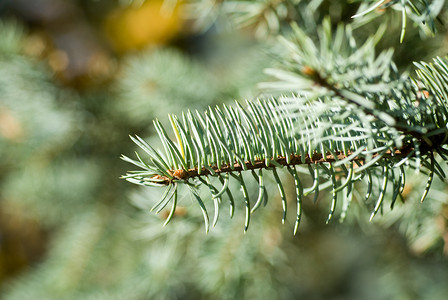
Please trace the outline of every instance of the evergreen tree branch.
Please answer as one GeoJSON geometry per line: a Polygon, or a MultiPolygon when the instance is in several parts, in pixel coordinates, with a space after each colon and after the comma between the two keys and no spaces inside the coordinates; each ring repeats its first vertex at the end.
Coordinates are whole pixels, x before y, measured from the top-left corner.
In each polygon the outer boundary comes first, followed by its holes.
{"type": "MultiPolygon", "coordinates": [[[[434,157],[434,151],[446,158],[448,104],[443,86],[448,86],[448,59],[438,57],[436,65],[420,63],[416,78],[400,75],[391,59],[392,51],[387,51],[375,56],[374,45],[383,30],[359,47],[353,37],[353,31],[349,26],[338,26],[333,39],[329,20],[325,20],[318,32],[320,39],[317,44],[295,25],[293,36],[284,42],[290,50],[289,57],[283,59],[281,68],[267,71],[279,81],[264,84],[265,88],[294,92],[294,96],[276,96],[268,100],[246,101],[246,108],[237,102],[235,107],[227,106],[211,108],[203,114],[189,112],[169,117],[175,140],[171,139],[159,120],[153,122],[165,151],[156,150],[139,137],[131,139],[149,155],[149,161],[134,160],[123,155],[123,159],[144,170],[132,171],[123,177],[136,184],[169,187],[162,202],[167,204],[174,195],[177,187],[182,184],[189,185],[203,212],[207,232],[210,228],[207,210],[196,189],[201,185],[207,186],[215,203],[215,225],[219,211],[218,198],[225,192],[231,194],[228,183],[228,174],[236,179],[242,189],[246,210],[245,232],[247,230],[252,212],[259,206],[264,188],[262,173],[255,177],[259,187],[259,197],[253,207],[248,195],[246,185],[241,173],[245,171],[287,169],[294,180],[297,197],[297,215],[294,230],[295,234],[301,219],[304,188],[297,170],[313,176],[313,188],[306,190],[306,194],[317,194],[322,186],[332,187],[332,202],[327,222],[331,220],[336,208],[338,194],[343,193],[344,197],[341,218],[346,217],[354,182],[367,180],[368,188],[365,199],[379,191],[371,216],[371,220],[383,206],[385,195],[390,188],[393,192],[392,205],[403,190],[404,182],[403,164],[419,172],[421,168],[428,170],[428,183],[422,197],[422,202],[429,191],[434,173],[443,179],[446,175],[434,157]],[[209,177],[226,182],[220,188],[209,177]],[[314,166],[315,173],[299,165],[314,166]],[[379,182],[375,191],[372,187],[372,182],[379,182]]],[[[273,172],[281,195],[285,217],[286,205],[282,182],[273,172]]]]}

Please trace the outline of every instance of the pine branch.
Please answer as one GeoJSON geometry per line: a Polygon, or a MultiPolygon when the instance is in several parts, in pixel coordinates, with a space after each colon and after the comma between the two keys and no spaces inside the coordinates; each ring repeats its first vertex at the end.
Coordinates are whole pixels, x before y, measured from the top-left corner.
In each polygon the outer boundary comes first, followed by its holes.
{"type": "Polygon", "coordinates": [[[382,32],[369,39],[361,46],[357,46],[350,27],[338,26],[333,40],[330,23],[327,19],[318,31],[319,47],[296,25],[292,37],[284,42],[290,50],[290,55],[282,60],[282,69],[272,69],[268,72],[277,78],[276,82],[265,83],[263,87],[296,93],[289,97],[282,96],[246,102],[246,108],[237,102],[235,107],[227,106],[211,108],[203,114],[189,112],[169,117],[175,140],[171,139],[159,120],[155,120],[154,125],[165,151],[156,150],[139,137],[131,139],[150,156],[146,162],[137,155],[138,161],[124,156],[124,160],[140,167],[142,171],[132,171],[122,177],[136,184],[152,186],[168,186],[165,194],[155,207],[166,206],[172,198],[176,199],[178,185],[188,185],[203,213],[207,232],[210,224],[207,210],[196,189],[202,185],[207,186],[215,205],[215,225],[219,210],[219,199],[225,192],[233,200],[229,187],[229,174],[241,185],[246,209],[245,231],[247,230],[252,212],[259,207],[264,191],[263,170],[272,171],[283,202],[283,223],[286,215],[286,204],[283,185],[276,172],[277,168],[286,168],[293,178],[296,188],[297,215],[294,230],[296,234],[301,219],[303,198],[313,193],[317,195],[324,187],[332,187],[332,200],[327,222],[331,220],[335,212],[338,195],[342,192],[346,197],[340,218],[345,217],[349,205],[354,183],[363,180],[367,181],[366,200],[373,194],[372,182],[378,182],[378,196],[371,215],[371,220],[383,206],[385,195],[392,184],[392,207],[405,186],[404,165],[419,171],[423,168],[428,171],[428,180],[421,201],[425,199],[436,173],[442,179],[446,177],[433,153],[438,153],[444,160],[448,155],[445,147],[448,140],[448,104],[444,87],[448,87],[448,59],[437,58],[435,65],[421,63],[415,79],[398,73],[391,59],[392,52],[388,51],[375,56],[373,45],[382,32]],[[241,174],[245,171],[251,171],[259,186],[259,197],[253,206],[248,196],[246,184],[241,174]],[[313,187],[305,189],[298,171],[310,175],[313,181],[313,187]],[[218,186],[208,178],[218,178],[223,186],[218,186]]]}
{"type": "MultiPolygon", "coordinates": [[[[145,170],[132,172],[123,177],[134,183],[152,186],[169,186],[167,192],[160,202],[167,204],[176,193],[178,184],[187,184],[194,190],[195,184],[190,181],[198,177],[203,184],[203,179],[211,176],[229,181],[222,175],[231,174],[244,186],[240,172],[287,167],[295,178],[296,186],[300,185],[300,178],[295,175],[296,166],[302,164],[313,164],[315,169],[321,169],[323,174],[329,175],[333,184],[334,203],[339,191],[350,189],[353,183],[362,179],[376,166],[382,166],[383,172],[374,176],[396,182],[396,188],[404,183],[395,179],[395,173],[389,170],[415,158],[419,160],[424,154],[434,151],[414,140],[400,149],[395,148],[383,135],[384,142],[380,145],[374,142],[376,149],[369,149],[366,142],[359,144],[355,140],[366,140],[370,138],[362,131],[344,129],[333,134],[333,128],[326,131],[313,146],[307,133],[301,136],[289,133],[286,124],[293,125],[299,121],[286,118],[277,108],[281,106],[276,100],[260,101],[255,103],[248,102],[248,111],[239,104],[237,110],[224,106],[225,115],[217,108],[204,115],[188,113],[182,116],[182,123],[175,115],[170,118],[177,141],[177,145],[170,139],[160,122],[156,121],[155,125],[165,149],[165,154],[155,150],[140,138],[131,138],[150,155],[150,163],[144,162],[138,155],[138,162],[124,156],[123,159],[140,167],[145,170]],[[350,138],[352,148],[345,148],[333,140],[350,138]],[[269,120],[280,120],[277,124],[270,123],[269,120]],[[320,153],[315,151],[318,146],[322,149],[320,153]],[[353,172],[353,161],[357,167],[353,172]],[[351,171],[347,170],[348,165],[351,171]]],[[[226,183],[220,188],[208,183],[213,200],[225,192],[231,193],[226,183]]],[[[428,190],[432,179],[433,172],[444,178],[444,174],[434,167],[437,163],[431,153],[428,190]]],[[[386,189],[384,185],[371,217],[378,212],[382,204],[386,189]]],[[[194,193],[204,213],[207,230],[209,225],[207,211],[198,194],[194,193]]],[[[323,179],[318,175],[312,175],[317,185],[315,192],[319,191],[319,182],[323,179]]],[[[296,231],[300,220],[301,211],[297,211],[296,231]]],[[[247,229],[250,216],[249,208],[245,229],[247,229]]],[[[335,211],[333,203],[328,221],[335,211]]],[[[283,190],[282,183],[278,180],[279,190],[283,190]]],[[[298,198],[298,204],[302,201],[303,192],[298,198]]],[[[403,169],[400,168],[399,177],[402,178],[403,169]]],[[[245,192],[246,201],[250,208],[250,203],[245,192]]],[[[260,181],[260,190],[264,189],[260,181]]],[[[350,126],[354,123],[350,122],[346,126],[350,126]]],[[[376,131],[375,136],[381,134],[376,131]]],[[[420,167],[418,161],[416,168],[420,167]]]]}

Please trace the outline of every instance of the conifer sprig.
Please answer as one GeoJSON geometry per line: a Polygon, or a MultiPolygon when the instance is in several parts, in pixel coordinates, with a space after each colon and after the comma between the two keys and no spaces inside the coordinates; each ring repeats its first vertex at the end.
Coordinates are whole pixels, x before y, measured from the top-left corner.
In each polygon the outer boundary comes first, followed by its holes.
{"type": "Polygon", "coordinates": [[[361,180],[366,182],[365,200],[375,196],[371,219],[382,209],[387,192],[392,191],[391,208],[400,196],[405,185],[405,165],[418,171],[422,168],[428,171],[428,180],[421,201],[425,199],[436,173],[442,179],[446,177],[434,155],[436,151],[444,160],[448,155],[446,147],[448,139],[448,103],[444,86],[448,87],[448,59],[438,57],[433,64],[420,63],[416,78],[399,74],[391,60],[391,52],[385,52],[375,57],[373,47],[375,38],[368,39],[361,48],[357,46],[350,27],[339,27],[333,39],[328,19],[319,31],[319,47],[296,26],[293,38],[286,42],[291,52],[282,68],[269,71],[278,81],[263,85],[281,91],[286,89],[295,93],[291,96],[279,96],[228,106],[209,108],[205,113],[187,111],[180,116],[169,115],[173,135],[169,135],[160,121],[153,121],[164,151],[156,150],[139,137],[130,138],[149,155],[149,160],[143,160],[137,153],[137,161],[123,155],[123,159],[141,168],[141,171],[132,171],[122,177],[134,183],[151,186],[166,186],[167,190],[156,208],[165,207],[174,197],[172,209],[167,222],[172,218],[177,201],[177,188],[183,184],[189,186],[203,213],[207,232],[210,223],[207,209],[197,190],[200,185],[208,187],[214,204],[215,214],[212,224],[217,223],[222,195],[229,195],[231,216],[234,210],[234,201],[229,182],[231,177],[240,185],[246,213],[244,231],[248,229],[251,215],[266,199],[263,171],[272,171],[281,197],[283,212],[282,223],[286,219],[287,202],[282,181],[276,170],[284,168],[290,173],[296,188],[296,220],[294,228],[295,234],[301,221],[303,197],[313,194],[316,201],[320,190],[331,187],[332,197],[327,223],[331,220],[342,195],[341,220],[345,217],[353,195],[354,184],[361,180]],[[253,174],[260,193],[254,203],[250,198],[242,173],[246,171],[253,174]],[[304,187],[303,172],[312,178],[312,187],[304,187]]]}
{"type": "MultiPolygon", "coordinates": [[[[166,206],[169,201],[177,196],[176,190],[179,184],[186,184],[190,187],[204,214],[207,230],[209,226],[208,214],[203,202],[195,190],[198,184],[207,186],[215,203],[216,217],[219,210],[219,199],[224,193],[231,194],[229,186],[229,175],[236,179],[242,187],[244,200],[246,204],[246,218],[245,231],[248,227],[251,213],[259,206],[264,197],[263,170],[273,170],[286,167],[293,177],[297,192],[297,214],[295,233],[301,220],[301,204],[305,195],[316,194],[331,182],[333,198],[328,220],[330,221],[334,213],[339,191],[350,195],[354,182],[366,178],[371,186],[372,177],[381,178],[380,193],[371,217],[377,213],[382,205],[388,182],[392,180],[395,192],[405,183],[402,165],[423,157],[423,165],[430,170],[428,189],[431,183],[433,171],[443,178],[443,174],[432,154],[426,159],[426,153],[432,153],[427,146],[415,140],[398,148],[388,139],[388,133],[384,130],[368,132],[359,119],[348,110],[327,111],[313,115],[308,107],[308,118],[303,114],[292,114],[282,108],[281,102],[273,99],[247,102],[245,107],[239,104],[234,108],[230,106],[211,108],[204,114],[188,112],[180,117],[170,116],[172,127],[176,142],[171,139],[159,121],[153,122],[164,147],[164,152],[156,150],[139,137],[132,137],[133,141],[149,155],[147,163],[137,155],[138,160],[133,160],[123,155],[123,159],[139,167],[144,170],[131,172],[123,177],[134,183],[151,186],[167,186],[167,191],[158,205],[166,206]],[[259,196],[253,210],[241,172],[257,170],[255,176],[259,185],[259,196]],[[313,186],[305,190],[296,169],[308,172],[312,176],[313,186]],[[300,122],[307,124],[299,135],[294,126],[300,122]],[[219,186],[208,179],[218,177],[223,184],[219,186]],[[371,171],[380,166],[381,172],[371,171]],[[301,165],[308,165],[308,168],[299,169],[301,165]],[[369,140],[373,146],[369,148],[369,140]]],[[[274,175],[283,201],[284,212],[283,223],[286,213],[286,203],[283,184],[274,170],[274,175]]],[[[400,193],[394,193],[394,202],[400,193]]]]}

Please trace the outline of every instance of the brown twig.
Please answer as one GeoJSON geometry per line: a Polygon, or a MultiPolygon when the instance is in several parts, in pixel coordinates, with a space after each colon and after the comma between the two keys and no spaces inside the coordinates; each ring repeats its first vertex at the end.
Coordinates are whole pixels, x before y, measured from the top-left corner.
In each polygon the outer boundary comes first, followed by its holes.
{"type": "MultiPolygon", "coordinates": [[[[302,155],[291,155],[289,164],[284,156],[280,156],[274,160],[278,165],[285,166],[291,166],[307,164],[313,164],[328,163],[343,160],[352,154],[349,151],[346,156],[342,151],[335,151],[336,158],[333,154],[327,153],[325,156],[320,153],[316,153],[311,156],[307,155],[302,163],[302,155]]],[[[176,180],[186,180],[200,176],[212,175],[211,171],[205,168],[201,168],[200,174],[198,168],[193,168],[188,170],[181,169],[175,170],[168,170],[167,172],[173,176],[173,179],[159,175],[155,175],[158,184],[167,185],[171,184],[176,180]]],[[[264,159],[262,160],[257,160],[253,162],[246,161],[244,165],[237,163],[233,163],[233,169],[230,165],[210,166],[210,168],[214,171],[215,175],[224,173],[239,172],[246,170],[251,170],[271,168],[275,167],[274,163],[267,166],[264,159]]],[[[389,150],[382,154],[384,158],[403,158],[410,154],[415,149],[411,146],[408,146],[401,149],[397,149],[393,151],[389,150]]],[[[361,163],[366,159],[363,157],[355,156],[349,161],[357,161],[361,163]]],[[[377,157],[381,153],[373,153],[372,158],[377,157]]]]}

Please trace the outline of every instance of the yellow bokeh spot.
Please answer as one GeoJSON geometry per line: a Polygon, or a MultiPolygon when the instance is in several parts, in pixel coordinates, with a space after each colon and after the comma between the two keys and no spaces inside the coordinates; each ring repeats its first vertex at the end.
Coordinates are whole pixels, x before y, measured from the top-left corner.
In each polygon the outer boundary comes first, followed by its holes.
{"type": "Polygon", "coordinates": [[[106,35],[117,52],[124,52],[141,49],[148,45],[155,44],[165,44],[168,42],[180,32],[182,22],[179,16],[177,7],[169,9],[163,6],[163,0],[153,0],[144,2],[141,6],[133,6],[125,8],[120,8],[111,12],[106,19],[105,25],[106,35]]]}

